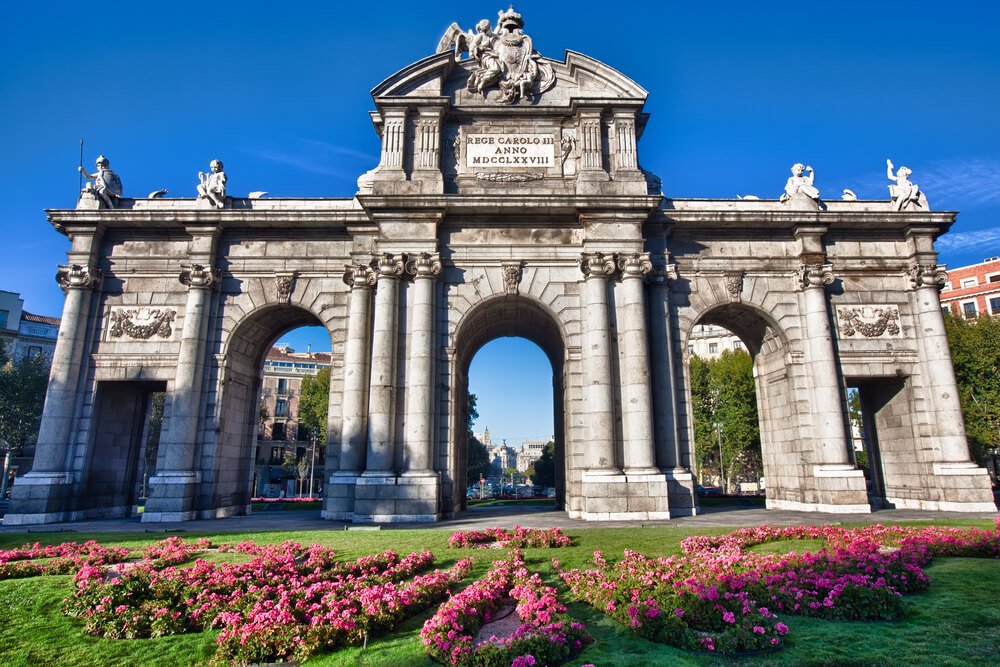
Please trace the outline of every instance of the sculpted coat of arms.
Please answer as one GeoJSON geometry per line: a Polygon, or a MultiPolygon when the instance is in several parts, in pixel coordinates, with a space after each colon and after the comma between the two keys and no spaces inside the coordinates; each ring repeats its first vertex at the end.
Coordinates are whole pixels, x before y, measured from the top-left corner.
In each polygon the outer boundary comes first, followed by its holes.
{"type": "Polygon", "coordinates": [[[454,48],[456,59],[465,51],[477,63],[469,78],[467,87],[470,92],[479,93],[486,97],[487,90],[495,86],[499,86],[500,94],[495,101],[500,104],[514,104],[523,99],[533,99],[554,86],[556,78],[552,67],[534,50],[531,38],[523,32],[524,20],[512,7],[507,10],[498,12],[498,21],[495,29],[487,19],[480,20],[474,31],[463,32],[457,24],[453,23],[439,42],[437,49],[438,54],[454,48]]]}

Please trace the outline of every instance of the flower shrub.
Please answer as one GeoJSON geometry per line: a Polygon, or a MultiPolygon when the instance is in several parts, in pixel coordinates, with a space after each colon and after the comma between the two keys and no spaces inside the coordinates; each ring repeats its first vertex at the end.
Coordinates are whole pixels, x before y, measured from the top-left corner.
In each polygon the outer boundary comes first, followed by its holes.
{"type": "MultiPolygon", "coordinates": [[[[220,664],[239,664],[305,657],[318,650],[361,641],[367,633],[383,630],[445,596],[448,587],[468,575],[472,562],[465,558],[447,571],[415,576],[433,566],[434,556],[427,550],[400,558],[393,550],[347,562],[336,562],[332,550],[316,545],[306,548],[290,541],[281,545],[258,546],[248,542],[225,546],[224,550],[252,554],[251,562],[243,564],[218,564],[198,559],[191,568],[168,567],[160,570],[147,560],[109,581],[98,567],[84,567],[74,576],[75,592],[63,602],[64,613],[82,618],[85,632],[109,638],[152,637],[199,631],[212,627],[221,627],[215,661],[220,664]]],[[[177,551],[176,543],[167,550],[177,551]]]]}
{"type": "Polygon", "coordinates": [[[425,623],[420,635],[429,655],[437,661],[450,665],[489,667],[506,667],[510,665],[557,665],[577,655],[590,640],[581,624],[570,620],[566,615],[566,608],[558,601],[554,587],[545,586],[537,574],[529,574],[520,551],[514,550],[507,559],[495,561],[488,575],[440,605],[435,615],[425,623]],[[511,601],[515,602],[520,624],[509,637],[492,637],[477,644],[476,636],[482,626],[493,620],[498,609],[511,601]]]}
{"type": "Polygon", "coordinates": [[[449,548],[514,548],[518,549],[527,548],[555,548],[572,546],[572,540],[557,527],[546,529],[532,529],[515,526],[510,530],[499,528],[488,528],[482,531],[458,531],[449,536],[449,548]]]}
{"type": "Polygon", "coordinates": [[[788,626],[776,621],[775,612],[832,619],[896,619],[902,615],[901,595],[926,588],[930,581],[921,569],[934,555],[1000,557],[1000,530],[921,528],[873,525],[852,530],[831,526],[751,527],[720,536],[686,538],[682,543],[684,555],[652,560],[627,549],[620,561],[612,565],[595,551],[594,568],[562,571],[561,575],[574,595],[647,638],[683,648],[732,653],[748,652],[780,647],[788,626]],[[750,546],[778,540],[822,539],[827,546],[816,553],[759,554],[745,550],[750,546]]]}
{"type": "Polygon", "coordinates": [[[69,574],[87,566],[98,566],[122,562],[129,556],[129,551],[122,547],[105,547],[94,541],[89,541],[82,544],[72,542],[55,545],[42,546],[38,543],[27,544],[17,549],[7,550],[0,550],[0,580],[47,575],[69,574]]]}

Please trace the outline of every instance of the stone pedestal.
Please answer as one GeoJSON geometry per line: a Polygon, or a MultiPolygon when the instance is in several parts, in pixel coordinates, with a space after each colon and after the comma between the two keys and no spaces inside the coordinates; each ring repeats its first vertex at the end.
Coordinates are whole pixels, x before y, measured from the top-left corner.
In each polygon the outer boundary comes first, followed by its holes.
{"type": "Polygon", "coordinates": [[[387,523],[434,522],[440,520],[440,480],[438,474],[391,476],[386,476],[366,473],[357,479],[353,521],[359,523],[387,523]]]}
{"type": "Polygon", "coordinates": [[[768,497],[766,501],[767,509],[810,511],[843,514],[870,513],[871,509],[863,472],[847,464],[826,464],[812,466],[812,478],[805,484],[812,483],[813,489],[806,488],[802,500],[783,499],[768,497]]]}
{"type": "Polygon", "coordinates": [[[666,474],[653,474],[627,475],[592,474],[585,471],[582,478],[581,488],[583,500],[583,510],[567,512],[571,518],[599,521],[630,520],[668,520],[671,516],[669,505],[669,487],[666,474]]]}
{"type": "Polygon", "coordinates": [[[691,516],[698,514],[696,487],[696,480],[691,472],[683,468],[677,468],[663,472],[667,480],[668,492],[668,501],[669,511],[672,517],[691,516]]]}
{"type": "Polygon", "coordinates": [[[3,526],[42,524],[69,520],[65,508],[72,502],[73,490],[73,475],[69,473],[30,472],[19,478],[11,490],[12,507],[18,511],[7,513],[3,518],[3,526]]]}
{"type": "Polygon", "coordinates": [[[354,517],[356,489],[359,473],[350,471],[341,471],[333,474],[328,478],[324,493],[324,505],[321,514],[322,518],[329,520],[351,521],[354,517]]]}
{"type": "Polygon", "coordinates": [[[150,494],[141,520],[145,523],[149,523],[192,520],[198,517],[194,507],[201,476],[198,471],[172,471],[159,473],[149,479],[150,494]]]}

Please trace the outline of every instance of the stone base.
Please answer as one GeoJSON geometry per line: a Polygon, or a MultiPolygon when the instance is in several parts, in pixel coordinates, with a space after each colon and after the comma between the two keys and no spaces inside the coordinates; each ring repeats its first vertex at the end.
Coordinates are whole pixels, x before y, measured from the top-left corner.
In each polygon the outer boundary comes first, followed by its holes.
{"type": "Polygon", "coordinates": [[[807,481],[812,483],[814,489],[806,489],[803,500],[798,500],[770,497],[766,497],[766,508],[770,509],[848,514],[868,513],[872,511],[863,472],[848,465],[838,464],[813,466],[813,478],[807,481]]]}
{"type": "Polygon", "coordinates": [[[144,523],[153,523],[187,521],[199,518],[198,513],[194,508],[200,482],[200,473],[196,471],[158,473],[149,479],[149,494],[141,520],[144,523]]]}
{"type": "Polygon", "coordinates": [[[693,516],[698,514],[696,483],[694,476],[689,470],[678,468],[664,471],[668,485],[668,504],[670,513],[672,517],[687,516],[693,516]]]}
{"type": "Polygon", "coordinates": [[[986,470],[971,462],[958,462],[954,463],[934,463],[933,468],[933,477],[927,481],[928,488],[923,491],[924,498],[902,497],[887,488],[887,501],[899,509],[916,509],[932,511],[975,512],[997,512],[997,507],[994,500],[990,478],[986,470]]]}
{"type": "Polygon", "coordinates": [[[428,472],[393,476],[366,473],[358,477],[355,488],[354,511],[351,520],[356,523],[404,523],[417,522],[424,523],[435,522],[441,520],[440,507],[440,479],[437,473],[428,472]]]}
{"type": "Polygon", "coordinates": [[[578,510],[571,510],[567,512],[570,517],[590,521],[604,521],[627,520],[635,521],[668,520],[671,515],[669,509],[669,488],[667,476],[660,472],[648,474],[613,474],[584,472],[581,481],[582,508],[578,510]]]}
{"type": "Polygon", "coordinates": [[[71,473],[29,472],[17,480],[11,491],[11,500],[10,509],[3,518],[4,526],[45,524],[72,520],[66,508],[70,505],[73,488],[73,477],[71,473]]]}
{"type": "Polygon", "coordinates": [[[349,521],[353,519],[355,504],[356,486],[359,474],[355,472],[338,472],[331,475],[327,481],[324,491],[324,501],[321,515],[323,519],[335,521],[349,521]]]}

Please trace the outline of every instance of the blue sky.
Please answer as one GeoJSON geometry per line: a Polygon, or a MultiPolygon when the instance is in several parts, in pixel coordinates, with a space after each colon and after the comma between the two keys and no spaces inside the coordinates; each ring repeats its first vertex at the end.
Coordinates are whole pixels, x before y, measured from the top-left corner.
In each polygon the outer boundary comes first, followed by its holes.
{"type": "MultiPolygon", "coordinates": [[[[453,20],[466,29],[506,8],[507,1],[418,3],[104,2],[99,5],[75,2],[5,3],[0,35],[0,134],[9,165],[0,200],[0,224],[7,249],[0,288],[21,293],[28,311],[60,315],[63,297],[52,278],[69,244],[46,223],[43,209],[75,206],[80,138],[85,138],[85,166],[91,168],[98,153],[108,156],[131,197],[167,187],[171,196],[194,197],[198,174],[214,157],[224,160],[233,196],[264,189],[272,196],[350,197],[358,175],[376,165],[380,148],[368,117],[370,89],[396,70],[433,52],[438,39],[453,20]]],[[[583,52],[622,71],[648,90],[651,119],[639,146],[642,165],[662,177],[666,195],[680,197],[779,196],[793,162],[812,164],[822,195],[833,200],[847,187],[863,198],[886,198],[885,158],[910,167],[934,209],[960,210],[959,222],[939,243],[942,261],[954,267],[1000,254],[1000,41],[1000,5],[992,2],[636,3],[530,1],[515,3],[540,54],[562,60],[566,49],[583,52]]],[[[523,387],[551,388],[550,370],[541,353],[525,372],[514,366],[530,356],[531,343],[518,348],[494,343],[473,362],[472,389],[480,395],[481,424],[510,441],[551,434],[550,397],[527,395],[523,387]],[[515,423],[505,426],[512,392],[526,400],[515,423]],[[488,401],[487,383],[506,389],[488,401]]]]}

